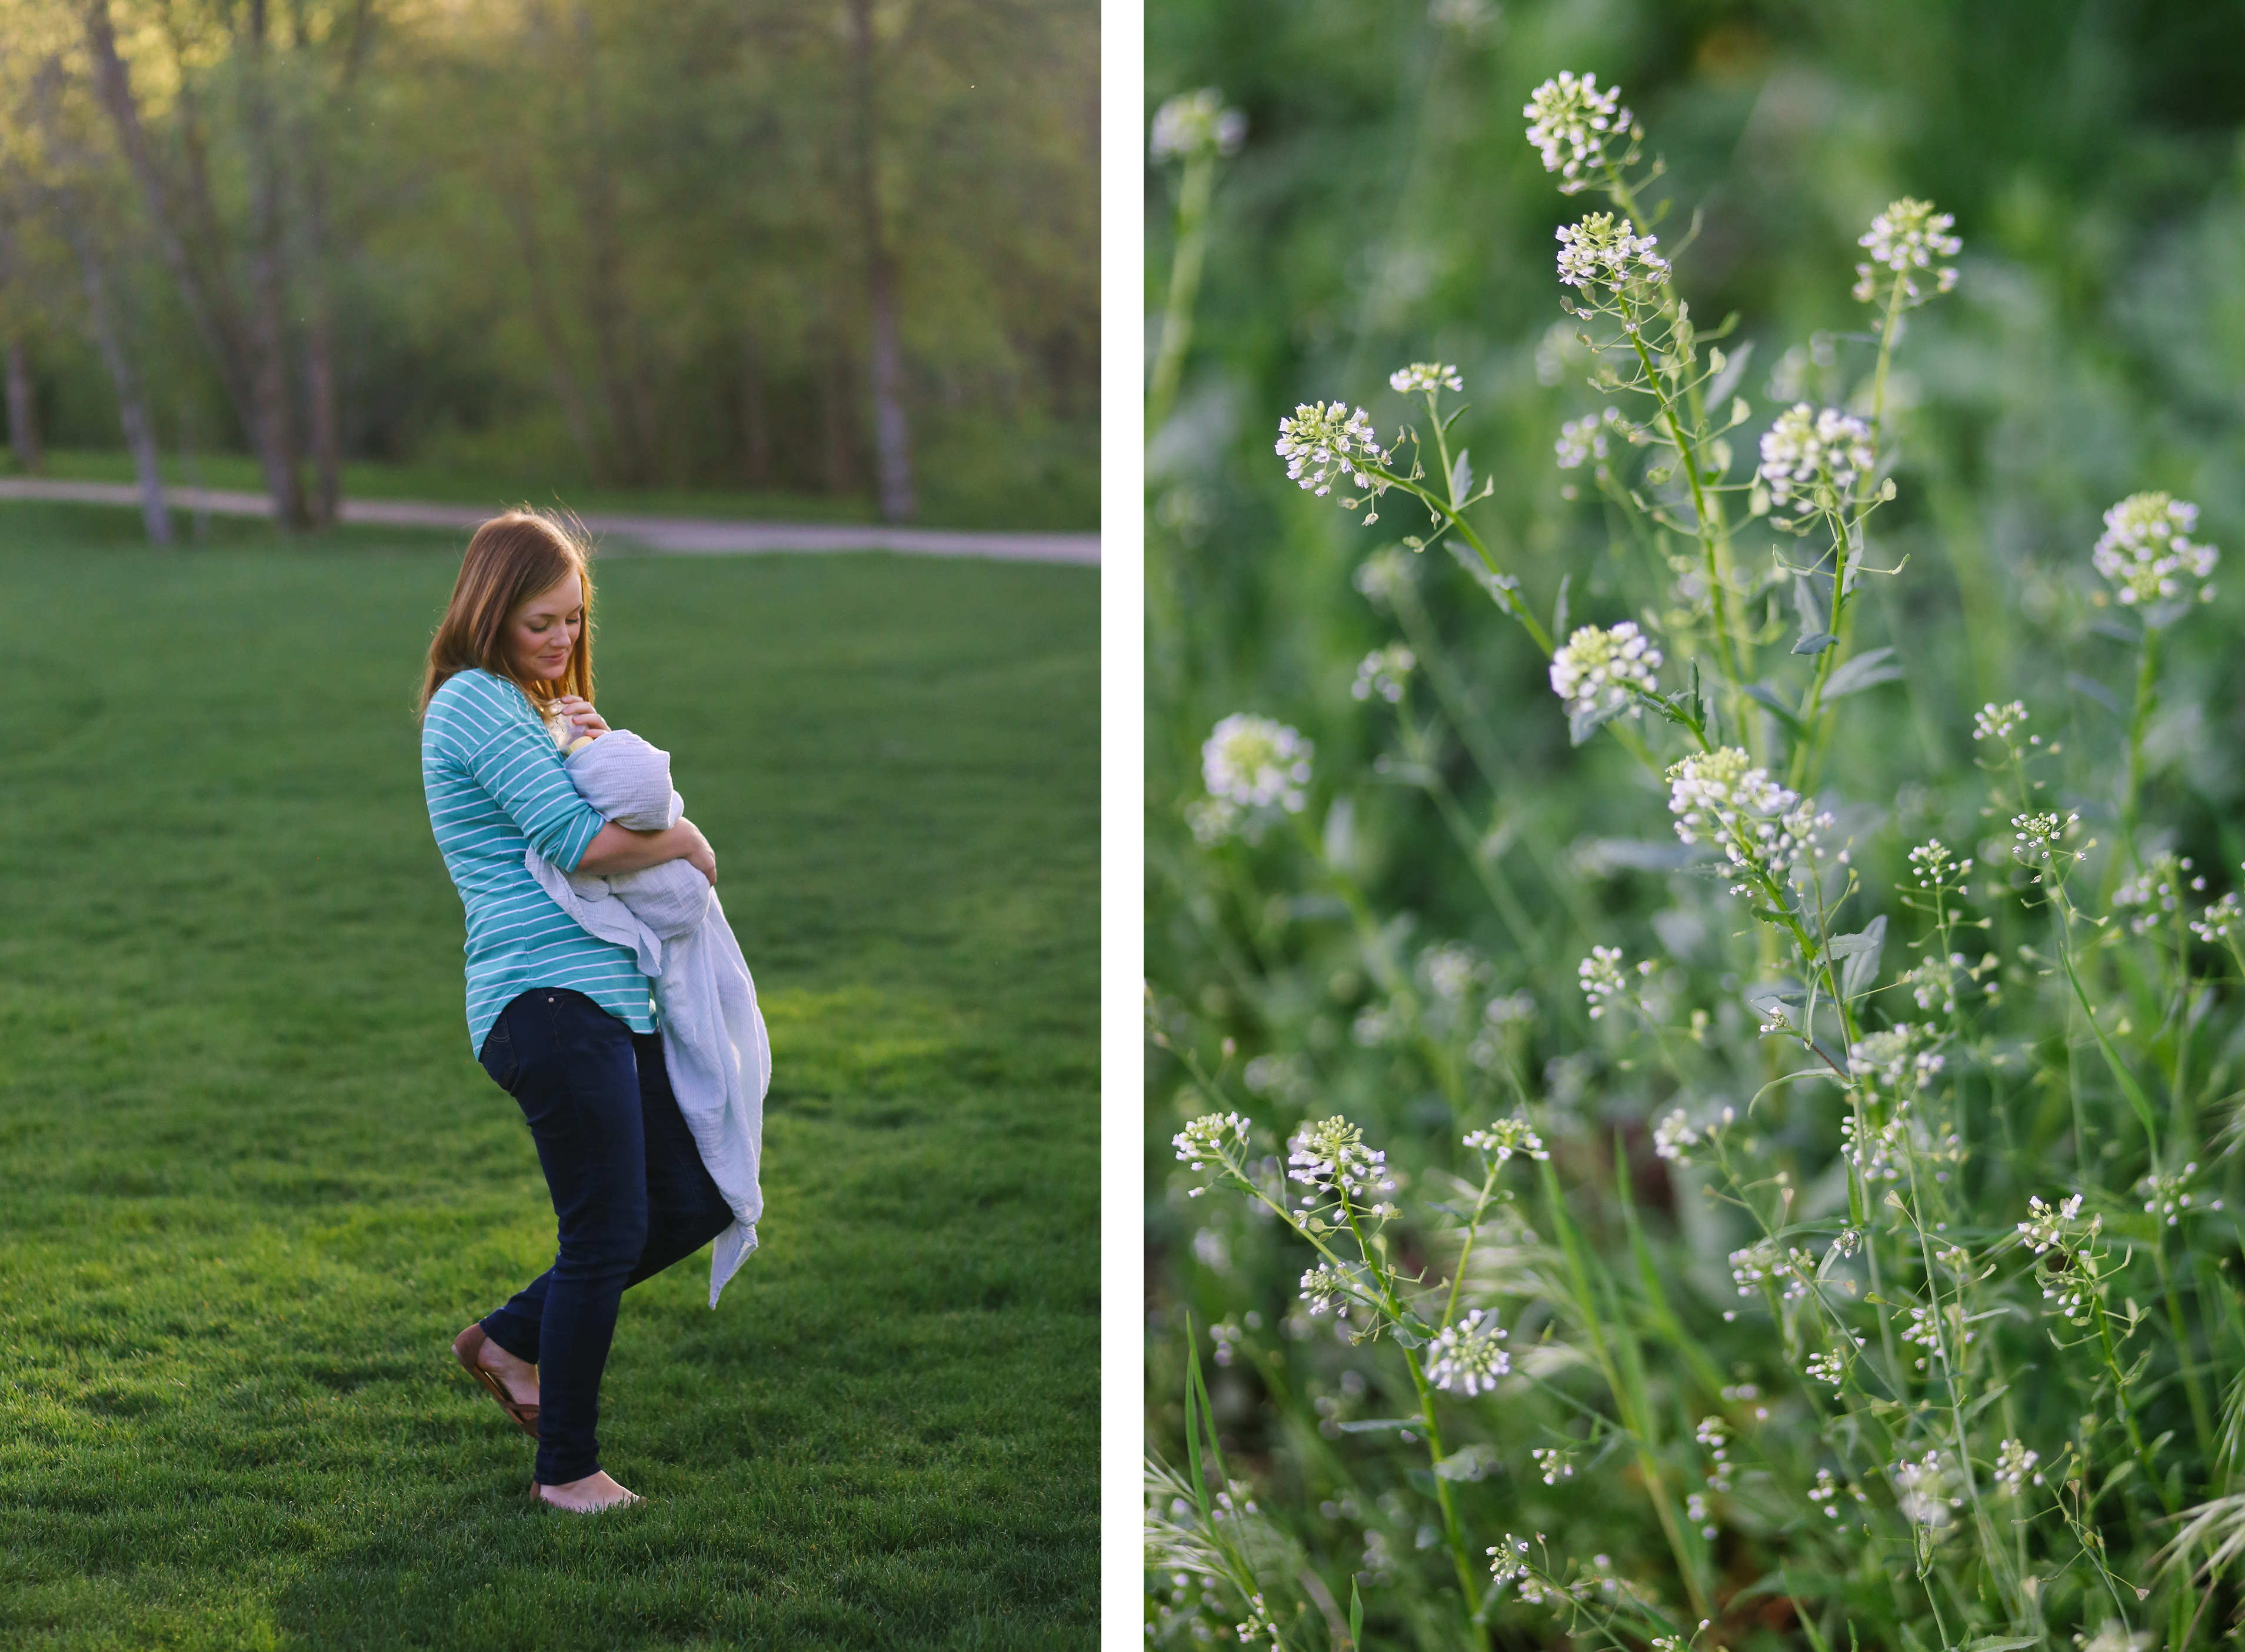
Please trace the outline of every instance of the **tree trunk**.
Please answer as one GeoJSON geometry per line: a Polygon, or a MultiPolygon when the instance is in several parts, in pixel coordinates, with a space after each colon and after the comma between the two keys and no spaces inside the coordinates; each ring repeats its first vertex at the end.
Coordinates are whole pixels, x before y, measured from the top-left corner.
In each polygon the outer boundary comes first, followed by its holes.
{"type": "Polygon", "coordinates": [[[293,457],[273,445],[276,429],[263,415],[265,390],[243,322],[232,300],[218,237],[216,214],[204,190],[191,175],[188,202],[214,267],[206,270],[190,255],[177,208],[147,137],[126,67],[118,50],[107,0],[87,0],[85,20],[86,44],[93,64],[96,92],[112,124],[146,205],[159,254],[172,274],[191,322],[217,368],[237,419],[261,461],[276,510],[285,524],[302,512],[293,457]]]}
{"type": "Polygon", "coordinates": [[[10,337],[5,345],[5,398],[11,449],[18,467],[29,474],[37,474],[44,469],[44,458],[37,426],[34,388],[30,371],[27,352],[20,337],[10,337]]]}
{"type": "Polygon", "coordinates": [[[871,316],[870,366],[879,505],[885,521],[906,522],[915,512],[898,306],[897,272],[884,235],[878,192],[876,60],[872,26],[872,0],[850,0],[849,17],[857,192],[871,316]]]}
{"type": "Polygon", "coordinates": [[[749,486],[761,491],[770,486],[770,434],[762,354],[754,333],[749,334],[744,343],[742,382],[744,475],[749,486]]]}
{"type": "Polygon", "coordinates": [[[857,398],[848,354],[838,328],[830,326],[826,330],[825,370],[820,375],[820,403],[824,482],[829,494],[845,495],[855,491],[857,482],[852,409],[857,398]]]}
{"type": "Polygon", "coordinates": [[[283,320],[285,272],[281,240],[281,179],[268,83],[268,36],[267,0],[249,0],[248,61],[242,80],[251,179],[252,225],[249,258],[252,400],[261,434],[258,445],[278,524],[285,532],[310,525],[302,490],[298,446],[290,393],[283,320]]]}
{"type": "Polygon", "coordinates": [[[145,529],[152,543],[168,547],[174,540],[160,472],[153,428],[138,374],[128,354],[110,300],[106,274],[82,215],[80,203],[65,196],[58,198],[58,214],[82,271],[92,331],[117,389],[123,434],[132,457],[141,496],[145,529]]]}

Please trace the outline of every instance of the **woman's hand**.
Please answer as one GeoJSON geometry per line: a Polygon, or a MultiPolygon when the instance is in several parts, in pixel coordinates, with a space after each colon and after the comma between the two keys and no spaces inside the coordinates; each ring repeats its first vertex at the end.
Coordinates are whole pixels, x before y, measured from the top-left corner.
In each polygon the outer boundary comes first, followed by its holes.
{"type": "Polygon", "coordinates": [[[602,876],[620,875],[680,859],[687,860],[714,886],[716,881],[715,852],[699,829],[683,818],[674,826],[661,831],[639,831],[611,820],[604,824],[586,849],[573,871],[602,876]]]}
{"type": "Polygon", "coordinates": [[[581,736],[596,737],[609,731],[608,726],[588,701],[573,694],[558,695],[548,702],[548,709],[571,724],[571,741],[581,736]]]}

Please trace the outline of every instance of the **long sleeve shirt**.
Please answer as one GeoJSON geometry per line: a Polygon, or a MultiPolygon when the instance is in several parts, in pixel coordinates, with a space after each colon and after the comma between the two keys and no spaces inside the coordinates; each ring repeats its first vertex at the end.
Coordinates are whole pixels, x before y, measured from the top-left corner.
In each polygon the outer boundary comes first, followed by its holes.
{"type": "Polygon", "coordinates": [[[527,846],[565,871],[573,870],[606,821],[573,788],[551,733],[514,683],[472,667],[451,676],[431,700],[422,727],[422,769],[433,833],[465,909],[466,1012],[471,1051],[479,1052],[492,1025],[512,999],[535,987],[565,987],[582,993],[637,1032],[656,1031],[648,978],[640,971],[634,951],[590,936],[539,885],[525,863],[527,846]]]}

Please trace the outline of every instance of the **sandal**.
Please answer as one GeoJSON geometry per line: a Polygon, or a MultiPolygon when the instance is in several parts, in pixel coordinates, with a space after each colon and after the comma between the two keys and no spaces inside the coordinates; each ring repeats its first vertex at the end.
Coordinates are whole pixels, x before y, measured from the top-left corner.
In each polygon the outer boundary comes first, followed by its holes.
{"type": "Polygon", "coordinates": [[[494,1397],[513,1422],[533,1439],[539,1438],[539,1405],[518,1402],[497,1375],[479,1364],[478,1356],[488,1338],[478,1322],[471,1324],[456,1337],[451,1348],[459,1364],[494,1397]]]}

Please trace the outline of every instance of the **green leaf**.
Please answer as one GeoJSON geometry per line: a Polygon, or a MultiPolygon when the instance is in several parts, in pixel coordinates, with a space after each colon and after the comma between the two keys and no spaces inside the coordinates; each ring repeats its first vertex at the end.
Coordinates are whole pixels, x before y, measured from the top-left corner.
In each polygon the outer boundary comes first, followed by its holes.
{"type": "Polygon", "coordinates": [[[1806,730],[1798,715],[1774,691],[1762,684],[1746,684],[1742,692],[1773,713],[1787,730],[1797,738],[1806,738],[1806,730]]]}
{"type": "Polygon", "coordinates": [[[1720,404],[1741,381],[1753,350],[1753,342],[1750,340],[1741,343],[1734,352],[1710,351],[1709,364],[1715,373],[1704,391],[1704,404],[1711,408],[1720,404]]]}
{"type": "Polygon", "coordinates": [[[1448,477],[1451,504],[1455,507],[1462,503],[1471,488],[1473,478],[1468,450],[1461,450],[1454,464],[1448,477]]]}
{"type": "Polygon", "coordinates": [[[1843,997],[1852,1000],[1870,985],[1877,975],[1887,922],[1884,914],[1874,918],[1862,932],[1835,938],[1828,944],[1828,956],[1845,960],[1839,988],[1843,997]]]}
{"type": "Polygon", "coordinates": [[[1569,595],[1571,575],[1563,575],[1556,602],[1550,634],[1556,643],[1563,642],[1569,635],[1569,595]]]}
{"type": "Polygon", "coordinates": [[[2022,1649],[2038,1648],[2044,1644],[2044,1637],[2038,1635],[2019,1636],[1987,1635],[1966,1642],[1963,1652],[2016,1652],[2022,1649]]]}
{"type": "Polygon", "coordinates": [[[1343,1432],[1365,1433],[1393,1430],[1416,1430],[1424,1432],[1425,1424],[1421,1418],[1384,1418],[1340,1422],[1337,1425],[1343,1432]]]}
{"type": "Polygon", "coordinates": [[[1577,747],[1583,745],[1604,724],[1620,715],[1629,708],[1628,701],[1619,707],[1601,706],[1588,711],[1570,712],[1569,723],[1570,743],[1577,747]]]}
{"type": "Polygon", "coordinates": [[[1816,655],[1835,644],[1839,640],[1835,633],[1824,632],[1802,636],[1793,647],[1790,652],[1796,655],[1816,655]]]}
{"type": "Polygon", "coordinates": [[[1357,1580],[1352,1575],[1349,1612],[1349,1631],[1351,1652],[1354,1652],[1361,1646],[1362,1608],[1357,1580]]]}
{"type": "Polygon", "coordinates": [[[1822,700],[1827,703],[1879,683],[1898,680],[1905,674],[1901,667],[1889,662],[1895,650],[1889,647],[1866,651],[1836,667],[1826,682],[1822,700]]]}

